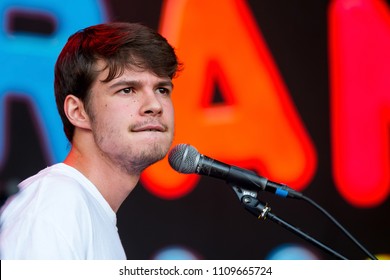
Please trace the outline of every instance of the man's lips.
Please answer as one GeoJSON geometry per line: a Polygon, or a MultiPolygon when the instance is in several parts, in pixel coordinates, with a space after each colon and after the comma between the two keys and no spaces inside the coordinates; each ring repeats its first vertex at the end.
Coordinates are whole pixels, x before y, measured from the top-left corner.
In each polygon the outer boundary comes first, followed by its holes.
{"type": "Polygon", "coordinates": [[[143,125],[134,127],[130,130],[133,132],[143,132],[148,131],[161,132],[165,132],[167,130],[166,126],[159,124],[150,124],[146,125],[143,125]]]}

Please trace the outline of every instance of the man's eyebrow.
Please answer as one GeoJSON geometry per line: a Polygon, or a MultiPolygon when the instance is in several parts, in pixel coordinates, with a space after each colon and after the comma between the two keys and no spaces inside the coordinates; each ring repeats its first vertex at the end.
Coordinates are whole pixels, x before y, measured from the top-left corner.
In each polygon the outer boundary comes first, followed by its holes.
{"type": "Polygon", "coordinates": [[[115,82],[109,86],[109,88],[113,88],[123,86],[140,86],[141,84],[141,82],[140,81],[132,80],[120,80],[116,82],[115,82]]]}
{"type": "MultiPolygon", "coordinates": [[[[142,82],[137,80],[122,80],[115,82],[109,86],[110,89],[122,86],[126,86],[130,87],[130,86],[134,87],[138,87],[142,85],[142,82]]],[[[167,87],[171,87],[173,90],[173,83],[169,80],[163,80],[165,81],[161,81],[157,82],[156,86],[159,87],[163,87],[163,86],[167,87]]]]}
{"type": "Polygon", "coordinates": [[[162,81],[157,83],[157,86],[162,87],[171,87],[173,90],[174,85],[173,85],[172,81],[168,80],[164,81],[162,81]]]}

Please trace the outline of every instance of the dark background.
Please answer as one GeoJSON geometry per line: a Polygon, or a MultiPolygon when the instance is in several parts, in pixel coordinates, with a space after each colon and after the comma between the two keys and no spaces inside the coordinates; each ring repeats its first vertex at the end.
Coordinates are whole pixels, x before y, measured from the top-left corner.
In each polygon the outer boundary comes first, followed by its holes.
{"type": "MultiPolygon", "coordinates": [[[[331,170],[331,149],[330,144],[327,12],[329,1],[316,0],[284,1],[248,0],[249,4],[281,74],[301,117],[316,148],[318,159],[317,172],[304,193],[325,208],[361,242],[373,253],[390,253],[390,224],[387,217],[390,212],[390,203],[389,199],[380,206],[372,208],[355,208],[342,199],[335,188],[331,170]]],[[[174,200],[165,200],[152,195],[140,185],[133,192],[118,212],[118,227],[127,255],[129,259],[151,259],[158,250],[167,246],[178,245],[185,247],[196,253],[200,259],[265,259],[277,245],[295,243],[307,248],[321,259],[333,259],[334,257],[320,250],[306,241],[269,220],[259,221],[241,206],[234,193],[224,182],[215,179],[203,177],[197,187],[187,196],[174,200]]],[[[50,163],[44,153],[33,111],[27,102],[16,98],[6,104],[9,114],[7,135],[10,149],[0,170],[0,180],[2,189],[33,174],[50,163]]],[[[275,214],[331,247],[350,259],[362,259],[366,257],[341,231],[316,209],[304,201],[279,198],[264,192],[260,200],[268,202],[275,214]]],[[[136,1],[114,0],[106,2],[109,12],[109,20],[132,21],[142,22],[158,30],[162,1],[150,0],[136,1]]],[[[27,23],[22,17],[14,28],[34,28],[43,32],[50,32],[50,26],[27,23]]]]}

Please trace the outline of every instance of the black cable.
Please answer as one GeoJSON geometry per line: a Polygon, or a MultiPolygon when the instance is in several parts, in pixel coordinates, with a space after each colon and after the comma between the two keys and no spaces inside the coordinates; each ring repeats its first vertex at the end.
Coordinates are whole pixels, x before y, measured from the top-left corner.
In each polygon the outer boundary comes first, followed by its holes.
{"type": "Polygon", "coordinates": [[[337,221],[334,217],[318,204],[311,199],[307,197],[303,194],[300,198],[312,205],[328,217],[341,231],[367,255],[370,259],[375,260],[379,260],[371,253],[355,238],[337,221]]]}
{"type": "Polygon", "coordinates": [[[267,218],[275,222],[280,225],[281,225],[290,231],[295,233],[302,237],[304,239],[308,241],[322,249],[327,252],[343,260],[348,260],[347,258],[334,250],[315,239],[297,228],[297,227],[291,225],[275,215],[274,213],[268,212],[267,214],[267,218]]]}
{"type": "Polygon", "coordinates": [[[263,219],[264,220],[268,219],[280,225],[320,248],[326,252],[331,254],[343,260],[347,260],[347,258],[339,253],[332,249],[328,246],[315,239],[298,228],[288,223],[271,212],[271,208],[265,203],[259,200],[256,192],[245,189],[232,185],[231,185],[233,190],[237,196],[241,203],[248,211],[259,219],[263,219]]]}

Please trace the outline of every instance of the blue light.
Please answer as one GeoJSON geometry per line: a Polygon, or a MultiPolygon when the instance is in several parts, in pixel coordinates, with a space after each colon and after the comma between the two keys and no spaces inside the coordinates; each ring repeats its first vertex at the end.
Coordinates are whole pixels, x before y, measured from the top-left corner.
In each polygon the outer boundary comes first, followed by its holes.
{"type": "Polygon", "coordinates": [[[272,260],[317,260],[319,259],[317,255],[313,252],[307,248],[301,245],[295,244],[284,244],[274,248],[268,255],[265,259],[272,260]]]}
{"type": "Polygon", "coordinates": [[[169,246],[161,249],[154,255],[153,259],[156,260],[195,260],[199,259],[199,258],[195,252],[183,246],[176,245],[174,246],[169,246]]]}

